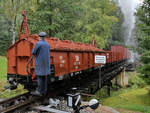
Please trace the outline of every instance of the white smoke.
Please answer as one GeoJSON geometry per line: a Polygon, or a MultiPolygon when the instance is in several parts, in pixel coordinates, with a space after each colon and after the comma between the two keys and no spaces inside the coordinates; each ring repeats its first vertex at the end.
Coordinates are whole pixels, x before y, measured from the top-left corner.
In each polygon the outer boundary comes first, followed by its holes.
{"type": "MultiPolygon", "coordinates": [[[[142,0],[119,0],[118,3],[121,8],[122,11],[124,15],[124,20],[125,18],[123,25],[123,26],[125,29],[124,36],[125,44],[128,46],[134,46],[132,47],[136,46],[136,43],[134,39],[134,30],[135,26],[136,18],[134,14],[135,13],[137,8],[138,8],[139,4],[140,4],[144,1],[142,0]]],[[[134,62],[134,60],[137,56],[137,53],[135,53],[131,52],[131,62],[134,62]]]]}
{"type": "Polygon", "coordinates": [[[138,6],[142,1],[140,0],[119,0],[119,6],[120,6],[122,11],[124,15],[125,20],[123,24],[123,25],[126,29],[124,34],[125,44],[128,45],[132,45],[134,46],[135,44],[133,31],[135,27],[135,17],[134,13],[135,13],[138,6]]]}

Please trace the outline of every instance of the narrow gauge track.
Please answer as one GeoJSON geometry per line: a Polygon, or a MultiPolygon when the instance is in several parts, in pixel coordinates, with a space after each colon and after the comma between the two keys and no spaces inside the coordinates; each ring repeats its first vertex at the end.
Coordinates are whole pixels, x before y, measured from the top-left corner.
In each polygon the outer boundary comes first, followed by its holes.
{"type": "Polygon", "coordinates": [[[15,110],[26,106],[26,107],[30,105],[31,103],[37,99],[39,98],[35,97],[33,99],[28,91],[27,93],[26,93],[19,95],[16,96],[5,100],[0,102],[0,113],[9,113],[15,111],[15,110]]]}
{"type": "Polygon", "coordinates": [[[45,98],[55,97],[55,96],[59,95],[64,92],[63,89],[57,89],[59,90],[52,91],[52,90],[50,91],[51,93],[45,96],[40,97],[31,95],[30,92],[29,92],[19,95],[16,96],[5,100],[0,102],[0,113],[8,113],[17,112],[17,113],[22,111],[26,111],[27,108],[31,108],[29,107],[35,103],[42,102],[43,102],[45,98]]]}

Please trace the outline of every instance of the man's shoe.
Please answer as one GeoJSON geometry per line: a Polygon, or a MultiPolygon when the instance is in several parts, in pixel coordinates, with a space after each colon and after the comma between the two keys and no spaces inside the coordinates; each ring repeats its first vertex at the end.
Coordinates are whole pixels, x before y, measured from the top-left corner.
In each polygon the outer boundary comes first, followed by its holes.
{"type": "Polygon", "coordinates": [[[42,94],[38,91],[37,90],[33,92],[30,93],[33,95],[38,96],[42,96],[42,94]]]}

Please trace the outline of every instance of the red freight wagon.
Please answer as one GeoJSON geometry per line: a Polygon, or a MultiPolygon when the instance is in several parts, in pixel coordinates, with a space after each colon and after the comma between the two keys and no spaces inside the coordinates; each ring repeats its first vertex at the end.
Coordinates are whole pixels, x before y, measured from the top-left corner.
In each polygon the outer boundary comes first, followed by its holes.
{"type": "Polygon", "coordinates": [[[125,53],[125,48],[122,46],[111,46],[111,51],[115,53],[113,54],[116,54],[116,60],[114,61],[120,61],[124,59],[126,52],[125,53]]]}
{"type": "Polygon", "coordinates": [[[127,48],[124,48],[124,59],[127,59],[127,48]]]}
{"type": "MultiPolygon", "coordinates": [[[[59,76],[83,70],[97,66],[101,65],[99,64],[95,64],[95,55],[105,55],[103,50],[97,48],[91,45],[84,44],[80,44],[80,46],[79,47],[79,43],[74,43],[71,41],[64,40],[62,41],[58,39],[54,38],[46,38],[45,40],[50,44],[51,48],[50,57],[51,55],[51,64],[54,65],[55,71],[55,76],[59,76]]],[[[25,76],[29,75],[28,74],[26,71],[26,65],[29,59],[32,55],[31,56],[31,52],[36,42],[40,40],[38,36],[34,35],[30,35],[27,39],[25,37],[24,39],[22,34],[22,37],[23,38],[18,41],[8,49],[7,54],[8,62],[8,66],[7,70],[8,74],[15,74],[25,76]]],[[[33,78],[35,76],[34,69],[34,60],[33,60],[30,65],[29,68],[29,73],[30,71],[33,78]]]]}
{"type": "MultiPolygon", "coordinates": [[[[99,63],[103,63],[104,66],[105,59],[106,57],[106,63],[118,62],[121,60],[123,60],[122,56],[124,51],[122,46],[113,46],[111,47],[111,51],[105,51],[96,47],[95,46],[95,42],[93,39],[92,45],[88,44],[83,44],[79,42],[75,42],[68,40],[60,40],[57,38],[52,37],[44,39],[49,43],[50,47],[50,53],[51,71],[50,80],[55,82],[55,78],[60,80],[65,78],[71,75],[75,75],[79,73],[97,70],[102,64],[99,63]]],[[[19,40],[9,47],[7,51],[7,58],[8,62],[7,67],[7,76],[8,80],[11,85],[12,86],[16,88],[16,85],[19,83],[23,84],[27,89],[32,89],[29,87],[34,85],[32,84],[36,82],[31,79],[35,79],[35,73],[34,68],[35,70],[35,66],[34,57],[33,60],[30,59],[32,55],[32,49],[33,49],[35,45],[40,39],[37,35],[30,35],[27,23],[27,19],[25,15],[25,12],[23,12],[23,21],[20,30],[19,36],[19,40]],[[24,28],[24,35],[22,32],[22,28],[24,28]]],[[[124,56],[128,57],[129,59],[129,52],[128,49],[124,56]]],[[[111,66],[109,65],[105,65],[104,67],[109,68],[106,66],[111,66]]]]}
{"type": "Polygon", "coordinates": [[[115,62],[115,55],[113,46],[111,46],[112,58],[112,62],[115,62]]]}
{"type": "Polygon", "coordinates": [[[123,48],[123,52],[124,50],[123,55],[123,59],[125,59],[125,56],[126,52],[124,46],[123,48]]]}
{"type": "Polygon", "coordinates": [[[119,61],[122,60],[123,53],[122,55],[123,52],[122,49],[122,46],[116,46],[116,47],[118,54],[118,59],[119,61]]]}
{"type": "Polygon", "coordinates": [[[111,46],[111,49],[113,56],[112,60],[113,58],[113,62],[116,62],[118,58],[118,54],[116,46],[111,46]]]}
{"type": "Polygon", "coordinates": [[[120,56],[120,60],[123,60],[123,56],[124,52],[123,46],[119,46],[120,50],[119,49],[120,56]]]}

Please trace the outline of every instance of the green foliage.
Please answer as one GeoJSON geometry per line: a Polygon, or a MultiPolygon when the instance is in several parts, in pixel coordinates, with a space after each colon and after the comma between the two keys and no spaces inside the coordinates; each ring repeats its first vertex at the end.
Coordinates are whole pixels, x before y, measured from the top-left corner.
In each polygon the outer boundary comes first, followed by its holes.
{"type": "Polygon", "coordinates": [[[143,53],[140,59],[140,61],[144,63],[145,64],[149,64],[150,60],[150,51],[147,51],[143,53]]]}
{"type": "Polygon", "coordinates": [[[38,7],[37,11],[28,13],[29,15],[30,21],[29,19],[30,28],[32,33],[37,33],[41,31],[45,31],[50,35],[48,36],[57,37],[63,39],[71,40],[81,42],[87,43],[91,43],[92,38],[94,35],[98,43],[99,47],[104,48],[107,42],[107,39],[111,36],[112,30],[111,28],[113,24],[117,22],[116,13],[116,6],[108,0],[100,0],[102,1],[96,0],[91,0],[93,1],[85,0],[66,0],[62,1],[58,0],[41,0],[38,7]]]}
{"type": "Polygon", "coordinates": [[[146,85],[145,81],[141,78],[139,74],[134,73],[134,75],[132,72],[132,76],[130,73],[129,77],[130,75],[129,80],[129,85],[133,87],[134,89],[134,87],[141,88],[145,87],[146,85]]]}
{"type": "Polygon", "coordinates": [[[148,93],[150,96],[150,86],[147,86],[148,93]]]}
{"type": "Polygon", "coordinates": [[[132,87],[126,88],[122,88],[116,91],[117,90],[113,90],[111,91],[111,95],[110,97],[106,96],[108,94],[106,94],[107,92],[105,88],[103,88],[97,92],[96,93],[93,97],[90,98],[95,98],[100,99],[100,103],[105,106],[110,106],[114,108],[117,108],[117,110],[121,108],[122,109],[124,109],[120,111],[127,110],[138,111],[146,113],[149,113],[150,109],[150,103],[149,98],[150,98],[148,86],[146,86],[145,82],[141,79],[137,73],[128,73],[129,77],[129,84],[133,86],[132,87]]]}
{"type": "Polygon", "coordinates": [[[136,38],[138,42],[138,47],[137,49],[141,55],[140,62],[141,60],[141,64],[139,68],[139,72],[141,73],[143,77],[146,81],[146,82],[150,84],[150,45],[149,47],[150,39],[150,18],[149,20],[150,14],[150,1],[148,0],[144,0],[144,2],[140,8],[139,8],[137,13],[135,14],[138,16],[136,24],[137,28],[136,29],[136,38]]]}
{"type": "Polygon", "coordinates": [[[143,53],[140,58],[140,62],[143,63],[139,66],[138,70],[141,74],[141,76],[149,85],[150,83],[150,51],[147,51],[143,53]]]}
{"type": "Polygon", "coordinates": [[[15,96],[22,93],[26,92],[27,91],[23,89],[23,86],[19,85],[19,87],[17,89],[10,92],[9,91],[4,89],[4,86],[8,85],[7,84],[7,76],[6,78],[7,72],[7,61],[6,57],[0,56],[0,98],[6,98],[15,96]]]}
{"type": "Polygon", "coordinates": [[[28,10],[28,9],[32,10],[36,9],[36,4],[37,0],[1,0],[0,3],[0,33],[1,34],[0,37],[0,55],[6,55],[6,50],[10,44],[15,42],[16,38],[16,34],[18,34],[19,28],[20,25],[22,20],[21,15],[21,11],[24,10],[28,10]]]}
{"type": "Polygon", "coordinates": [[[6,79],[7,71],[7,61],[5,57],[0,56],[0,80],[5,80],[6,79]]]}
{"type": "Polygon", "coordinates": [[[31,9],[33,10],[35,5],[36,5],[36,0],[2,0],[0,4],[0,7],[1,11],[5,16],[5,17],[11,21],[13,21],[16,16],[21,13],[22,10],[31,9]],[[29,6],[29,4],[31,5],[33,6],[29,6]]]}
{"type": "Polygon", "coordinates": [[[107,46],[110,47],[108,46],[115,45],[124,45],[124,31],[125,29],[122,25],[124,21],[124,16],[122,12],[121,13],[121,8],[119,7],[118,6],[116,15],[118,19],[118,22],[113,25],[112,28],[112,34],[111,38],[109,38],[107,46]]]}
{"type": "Polygon", "coordinates": [[[143,112],[146,113],[150,113],[150,107],[149,106],[145,106],[133,104],[129,104],[125,105],[117,105],[116,108],[121,108],[130,110],[143,112]]]}
{"type": "Polygon", "coordinates": [[[102,105],[110,106],[114,108],[122,108],[135,111],[139,111],[143,112],[148,113],[148,112],[150,109],[150,100],[149,102],[150,95],[148,95],[148,91],[147,88],[142,88],[142,89],[140,88],[136,89],[138,88],[133,89],[129,88],[131,89],[120,89],[122,90],[112,92],[111,97],[103,98],[102,101],[102,105]]]}
{"type": "Polygon", "coordinates": [[[83,27],[85,24],[85,31],[86,29],[85,37],[87,38],[87,42],[90,42],[93,35],[96,37],[96,41],[98,42],[98,46],[102,48],[104,48],[106,46],[108,38],[110,38],[111,37],[112,29],[111,30],[112,26],[119,20],[116,17],[116,8],[115,4],[109,2],[111,1],[107,0],[100,0],[102,1],[96,0],[93,1],[85,0],[85,5],[87,8],[87,15],[85,15],[85,20],[83,20],[83,27]]]}
{"type": "Polygon", "coordinates": [[[36,11],[36,12],[31,11],[28,13],[30,29],[31,29],[31,33],[39,33],[40,31],[44,31],[48,33],[50,35],[48,36],[58,37],[61,39],[67,38],[69,39],[71,34],[75,32],[74,29],[75,29],[75,25],[77,20],[80,19],[80,16],[82,12],[82,10],[80,7],[80,0],[62,0],[64,1],[56,0],[41,0],[39,3],[38,8],[36,11]]]}
{"type": "MultiPolygon", "coordinates": [[[[9,20],[8,22],[7,19],[3,18],[3,16],[0,16],[0,26],[1,24],[0,29],[0,35],[1,33],[0,38],[0,55],[5,55],[6,53],[6,51],[8,47],[11,43],[11,37],[10,39],[11,34],[10,36],[10,31],[11,29],[9,24],[10,24],[9,20]]],[[[1,13],[0,15],[2,15],[1,13]]]]}
{"type": "Polygon", "coordinates": [[[26,89],[25,91],[22,85],[19,85],[17,89],[9,91],[10,90],[6,90],[5,91],[4,86],[7,85],[6,81],[1,81],[0,86],[0,98],[8,98],[16,96],[20,94],[22,94],[28,91],[26,89]]]}

